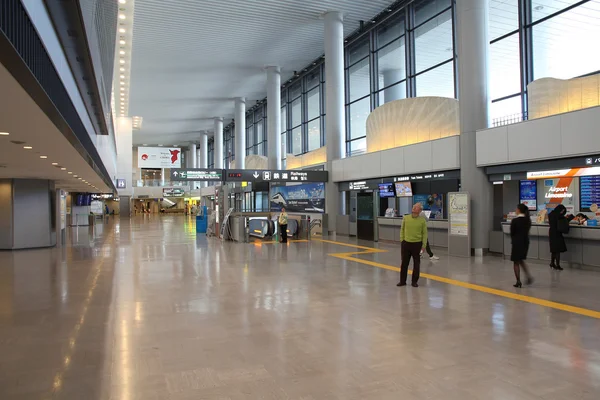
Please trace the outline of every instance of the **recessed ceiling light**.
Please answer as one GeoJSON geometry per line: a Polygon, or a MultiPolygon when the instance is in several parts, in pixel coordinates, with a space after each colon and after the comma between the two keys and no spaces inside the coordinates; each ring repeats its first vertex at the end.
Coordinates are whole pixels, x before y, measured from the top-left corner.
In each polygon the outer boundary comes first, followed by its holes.
{"type": "Polygon", "coordinates": [[[125,75],[120,75],[121,80],[122,79],[125,79],[125,75]]]}
{"type": "Polygon", "coordinates": [[[78,177],[78,180],[82,180],[82,178],[80,177],[78,177]]]}
{"type": "Polygon", "coordinates": [[[79,176],[77,175],[72,175],[76,178],[79,176]]]}
{"type": "Polygon", "coordinates": [[[120,88],[121,91],[125,91],[125,88],[120,88]]]}
{"type": "Polygon", "coordinates": [[[124,28],[120,28],[119,31],[121,33],[125,33],[126,31],[126,29],[124,28]]]}
{"type": "Polygon", "coordinates": [[[119,19],[123,20],[127,18],[126,17],[125,14],[119,14],[119,19]]]}
{"type": "Polygon", "coordinates": [[[64,171],[65,170],[67,169],[64,167],[59,168],[64,171]]]}
{"type": "Polygon", "coordinates": [[[0,132],[0,136],[7,136],[10,134],[7,132],[0,132]]]}
{"type": "Polygon", "coordinates": [[[118,52],[122,55],[125,55],[125,51],[124,50],[120,50],[120,52],[118,52]]]}
{"type": "Polygon", "coordinates": [[[120,64],[124,64],[125,62],[125,60],[121,59],[120,58],[120,62],[119,60],[120,64]]]}
{"type": "Polygon", "coordinates": [[[57,166],[59,164],[55,162],[52,163],[53,166],[57,166]]]}
{"type": "Polygon", "coordinates": [[[32,148],[32,146],[25,146],[22,148],[29,150],[33,149],[32,148]]]}
{"type": "Polygon", "coordinates": [[[120,85],[125,85],[125,82],[124,81],[120,81],[120,85]]]}
{"type": "Polygon", "coordinates": [[[48,157],[44,155],[41,155],[40,158],[43,159],[47,159],[48,157]]]}
{"type": "Polygon", "coordinates": [[[121,4],[125,4],[126,2],[126,0],[119,0],[120,5],[121,4]]]}
{"type": "Polygon", "coordinates": [[[68,170],[68,174],[73,174],[73,172],[69,171],[68,170]]]}
{"type": "Polygon", "coordinates": [[[125,70],[125,68],[121,67],[120,70],[122,72],[126,71],[125,70]]]}
{"type": "Polygon", "coordinates": [[[126,43],[126,41],[125,40],[121,40],[118,42],[122,45],[125,45],[126,43]]]}

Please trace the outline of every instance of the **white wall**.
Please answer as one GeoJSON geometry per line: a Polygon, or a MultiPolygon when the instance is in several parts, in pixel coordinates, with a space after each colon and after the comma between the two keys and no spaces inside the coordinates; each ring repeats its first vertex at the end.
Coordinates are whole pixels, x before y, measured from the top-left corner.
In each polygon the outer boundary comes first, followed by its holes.
{"type": "Polygon", "coordinates": [[[133,151],[132,146],[132,118],[121,117],[117,119],[116,134],[118,154],[117,155],[117,179],[126,179],[126,189],[118,189],[119,196],[132,196],[133,193],[132,170],[133,151]]]}
{"type": "Polygon", "coordinates": [[[459,135],[415,144],[332,161],[332,178],[334,182],[351,181],[363,179],[386,177],[398,175],[456,169],[460,168],[459,145],[459,135]]]}
{"type": "Polygon", "coordinates": [[[586,109],[494,128],[477,131],[476,145],[477,165],[482,166],[534,161],[556,158],[564,158],[594,154],[600,152],[600,107],[586,109]]]}

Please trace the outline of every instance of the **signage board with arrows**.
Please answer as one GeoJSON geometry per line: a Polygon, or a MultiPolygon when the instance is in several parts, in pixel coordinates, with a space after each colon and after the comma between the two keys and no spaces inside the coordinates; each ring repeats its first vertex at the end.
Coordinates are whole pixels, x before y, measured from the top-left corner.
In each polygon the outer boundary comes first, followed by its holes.
{"type": "Polygon", "coordinates": [[[226,170],[225,180],[232,182],[300,182],[328,182],[328,171],[297,170],[253,170],[247,169],[245,170],[226,170]]]}
{"type": "Polygon", "coordinates": [[[223,181],[223,170],[219,169],[186,168],[188,169],[171,169],[170,173],[172,181],[223,181]]]}

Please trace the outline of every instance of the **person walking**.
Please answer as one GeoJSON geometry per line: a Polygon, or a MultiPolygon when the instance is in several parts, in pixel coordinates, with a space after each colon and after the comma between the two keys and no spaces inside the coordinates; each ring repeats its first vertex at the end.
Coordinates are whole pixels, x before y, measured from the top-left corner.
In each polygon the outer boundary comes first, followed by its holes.
{"type": "Polygon", "coordinates": [[[517,216],[511,220],[510,231],[512,247],[511,254],[511,261],[513,261],[514,272],[517,283],[512,286],[519,288],[522,287],[520,276],[521,268],[524,272],[526,277],[526,284],[531,285],[534,280],[529,271],[525,263],[530,243],[529,234],[531,226],[531,222],[529,210],[527,206],[523,204],[518,204],[516,211],[517,216]]]}
{"type": "Polygon", "coordinates": [[[286,209],[282,207],[281,212],[278,218],[279,229],[281,233],[281,243],[287,243],[287,231],[288,219],[288,215],[285,210],[286,209]]]}
{"type": "Polygon", "coordinates": [[[551,256],[550,268],[557,270],[564,270],[560,265],[561,253],[566,252],[567,250],[566,243],[563,234],[569,232],[569,221],[566,216],[567,210],[565,206],[559,203],[548,215],[549,227],[549,240],[551,256]]]}
{"type": "Polygon", "coordinates": [[[396,286],[405,286],[407,281],[408,267],[411,257],[413,260],[412,283],[412,287],[418,287],[418,282],[420,274],[420,255],[427,245],[427,224],[425,218],[421,217],[422,205],[418,203],[413,206],[411,214],[408,214],[403,217],[400,236],[401,244],[401,260],[400,281],[396,286]]]}

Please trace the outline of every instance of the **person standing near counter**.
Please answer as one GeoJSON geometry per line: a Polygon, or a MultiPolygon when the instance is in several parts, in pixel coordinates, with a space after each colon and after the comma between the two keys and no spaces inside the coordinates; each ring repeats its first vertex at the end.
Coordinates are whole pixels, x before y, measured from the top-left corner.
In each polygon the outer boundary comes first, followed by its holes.
{"type": "Polygon", "coordinates": [[[549,240],[551,256],[550,268],[557,270],[564,270],[560,265],[560,254],[567,251],[566,243],[563,234],[569,232],[569,220],[566,216],[567,210],[565,206],[559,203],[548,215],[549,227],[549,240]]]}
{"type": "Polygon", "coordinates": [[[411,257],[413,260],[412,286],[417,288],[420,274],[420,254],[426,248],[428,237],[426,219],[421,216],[422,208],[421,204],[418,203],[413,206],[411,214],[408,214],[403,217],[400,234],[401,246],[401,262],[400,281],[396,286],[405,286],[407,281],[408,267],[411,257]]]}
{"type": "Polygon", "coordinates": [[[527,206],[523,204],[519,204],[516,211],[517,217],[511,220],[510,231],[512,247],[511,254],[511,260],[514,264],[514,272],[516,280],[514,287],[520,288],[522,285],[520,278],[520,271],[522,268],[526,276],[526,284],[529,285],[533,283],[533,279],[525,263],[529,247],[529,233],[531,226],[531,222],[529,210],[527,206]]]}
{"type": "Polygon", "coordinates": [[[281,212],[278,218],[278,222],[281,235],[281,243],[287,243],[287,231],[288,219],[288,215],[285,210],[282,206],[281,211],[281,212]]]}

